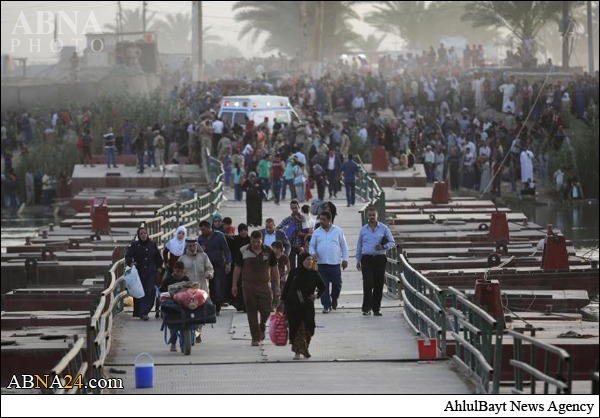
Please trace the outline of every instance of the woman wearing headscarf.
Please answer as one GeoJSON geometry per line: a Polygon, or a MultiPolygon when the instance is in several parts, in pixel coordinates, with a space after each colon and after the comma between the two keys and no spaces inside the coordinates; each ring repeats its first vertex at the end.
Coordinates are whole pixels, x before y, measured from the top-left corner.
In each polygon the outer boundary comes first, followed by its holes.
{"type": "Polygon", "coordinates": [[[298,255],[298,267],[292,270],[289,274],[282,293],[281,298],[284,303],[284,311],[288,318],[290,343],[292,344],[292,350],[295,354],[294,360],[299,360],[302,354],[306,359],[311,357],[308,348],[315,329],[315,317],[314,300],[320,297],[325,290],[325,286],[320,275],[317,270],[312,270],[313,258],[309,253],[305,252],[298,255]]]}
{"type": "Polygon", "coordinates": [[[175,237],[170,240],[166,243],[162,253],[162,255],[168,275],[172,273],[175,264],[181,256],[185,254],[186,246],[187,229],[183,226],[179,226],[176,230],[175,237]]]}
{"type": "MultiPolygon", "coordinates": [[[[160,284],[170,275],[174,273],[174,266],[180,256],[184,255],[186,246],[187,229],[180,225],[176,230],[175,237],[170,240],[166,243],[162,253],[162,257],[164,261],[164,271],[159,271],[159,276],[158,280],[160,284]]],[[[160,294],[157,292],[155,303],[155,312],[156,318],[160,318],[160,294]]]]}
{"type": "Polygon", "coordinates": [[[247,179],[243,185],[243,189],[246,193],[246,202],[247,224],[250,226],[262,226],[262,203],[264,192],[255,172],[250,172],[247,179]]]}
{"type": "Polygon", "coordinates": [[[132,241],[127,251],[125,259],[127,265],[131,266],[135,264],[145,293],[144,297],[134,300],[133,317],[139,317],[143,320],[149,320],[148,315],[154,305],[155,297],[155,287],[157,279],[157,269],[162,266],[163,261],[156,243],[149,238],[148,233],[145,227],[140,227],[137,231],[137,240],[132,241]]]}

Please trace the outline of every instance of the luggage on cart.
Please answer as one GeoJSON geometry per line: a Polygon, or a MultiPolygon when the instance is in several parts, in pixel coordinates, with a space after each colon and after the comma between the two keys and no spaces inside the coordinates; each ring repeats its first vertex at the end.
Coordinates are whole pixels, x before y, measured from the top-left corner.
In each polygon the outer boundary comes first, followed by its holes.
{"type": "Polygon", "coordinates": [[[212,324],[216,323],[216,307],[209,298],[201,307],[194,309],[188,309],[178,303],[173,299],[165,299],[161,304],[162,317],[165,324],[171,329],[177,330],[191,328],[203,324],[212,324]]]}

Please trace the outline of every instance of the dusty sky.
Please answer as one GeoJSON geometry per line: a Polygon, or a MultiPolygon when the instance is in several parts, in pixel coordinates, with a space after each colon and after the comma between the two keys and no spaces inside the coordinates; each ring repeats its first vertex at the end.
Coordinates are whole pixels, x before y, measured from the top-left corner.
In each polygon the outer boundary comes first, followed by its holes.
{"type": "MultiPolygon", "coordinates": [[[[68,21],[61,25],[62,31],[56,36],[65,45],[85,45],[85,37],[82,32],[90,33],[98,26],[102,31],[107,23],[114,24],[117,11],[117,1],[71,2],[49,1],[1,1],[2,23],[1,51],[17,57],[29,57],[28,63],[55,62],[58,56],[54,50],[59,49],[52,42],[54,34],[51,28],[55,19],[50,14],[61,12],[76,25],[76,30],[69,26],[68,21]]],[[[235,1],[203,1],[204,24],[213,28],[213,32],[229,43],[236,44],[247,56],[264,55],[257,46],[252,45],[247,40],[237,41],[239,26],[233,19],[231,8],[235,1]]],[[[148,2],[148,10],[157,13],[157,17],[164,14],[191,13],[191,1],[175,1],[165,2],[148,2]]],[[[398,38],[390,35],[383,45],[384,49],[399,49],[402,45],[398,38]]],[[[355,29],[365,36],[375,31],[362,21],[354,21],[355,29]]],[[[123,9],[134,9],[142,6],[142,1],[122,1],[123,9]]],[[[354,7],[360,15],[371,7],[368,3],[354,7]]]]}

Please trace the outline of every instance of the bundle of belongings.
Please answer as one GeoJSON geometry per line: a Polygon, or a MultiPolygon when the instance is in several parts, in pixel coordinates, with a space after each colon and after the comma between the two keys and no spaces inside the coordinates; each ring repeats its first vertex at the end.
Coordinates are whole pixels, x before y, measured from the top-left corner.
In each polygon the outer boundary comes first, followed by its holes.
{"type": "Polygon", "coordinates": [[[161,308],[163,320],[168,327],[172,329],[182,329],[189,328],[203,324],[209,324],[216,323],[216,307],[209,298],[207,292],[201,289],[198,282],[185,281],[187,282],[179,282],[169,286],[168,291],[161,294],[161,308]]]}

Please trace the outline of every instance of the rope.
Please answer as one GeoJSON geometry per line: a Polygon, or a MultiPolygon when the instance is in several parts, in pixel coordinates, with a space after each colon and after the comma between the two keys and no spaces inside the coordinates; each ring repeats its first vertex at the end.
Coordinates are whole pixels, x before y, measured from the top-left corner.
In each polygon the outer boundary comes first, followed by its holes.
{"type": "MultiPolygon", "coordinates": [[[[527,116],[515,138],[519,138],[529,119],[534,109],[535,108],[549,77],[549,76],[552,71],[552,67],[550,67],[547,73],[535,99],[533,103],[530,108],[529,112],[527,116]]],[[[480,200],[488,190],[494,181],[499,172],[501,172],[503,166],[506,160],[510,154],[510,148],[505,154],[503,159],[496,170],[491,177],[490,181],[489,181],[484,190],[479,196],[480,200]]]]}

